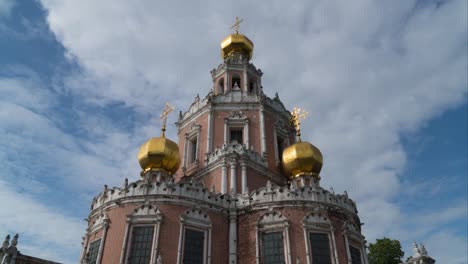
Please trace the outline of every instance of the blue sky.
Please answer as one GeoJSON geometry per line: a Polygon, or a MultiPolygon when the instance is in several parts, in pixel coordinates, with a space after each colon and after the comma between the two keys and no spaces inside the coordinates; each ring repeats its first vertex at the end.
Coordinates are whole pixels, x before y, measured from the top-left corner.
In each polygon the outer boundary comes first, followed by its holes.
{"type": "MultiPolygon", "coordinates": [[[[467,7],[465,1],[355,1],[351,2],[307,1],[291,6],[276,1],[260,4],[208,1],[201,5],[172,2],[142,1],[136,4],[125,1],[32,1],[0,0],[0,198],[7,207],[0,214],[0,234],[20,232],[20,250],[25,253],[70,263],[76,263],[91,199],[105,185],[121,185],[125,177],[135,181],[139,176],[136,153],[138,146],[148,138],[159,133],[157,117],[165,101],[171,101],[180,110],[185,111],[198,92],[203,97],[211,87],[209,71],[220,63],[219,41],[227,35],[234,16],[245,19],[241,29],[255,44],[253,63],[264,71],[263,84],[266,93],[272,97],[276,91],[287,107],[300,106],[311,112],[302,135],[322,149],[325,158],[322,185],[343,193],[344,189],[356,200],[368,242],[386,236],[401,240],[405,251],[410,254],[412,240],[425,243],[430,254],[441,263],[468,263],[466,251],[467,245],[467,7]]],[[[168,134],[175,139],[175,127],[171,126],[168,134]]]]}

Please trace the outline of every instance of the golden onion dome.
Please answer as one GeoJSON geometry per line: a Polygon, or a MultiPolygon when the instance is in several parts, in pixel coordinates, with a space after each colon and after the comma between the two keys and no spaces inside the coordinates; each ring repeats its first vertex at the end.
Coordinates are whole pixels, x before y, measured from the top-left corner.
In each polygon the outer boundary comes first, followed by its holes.
{"type": "Polygon", "coordinates": [[[175,173],[178,170],[180,163],[179,149],[176,143],[166,138],[164,134],[160,137],[150,139],[141,146],[138,153],[138,160],[141,167],[144,173],[150,170],[156,169],[161,169],[171,174],[175,173]]]}
{"type": "Polygon", "coordinates": [[[298,142],[284,149],[282,157],[282,161],[283,169],[288,176],[288,177],[293,178],[305,175],[313,176],[320,179],[319,173],[320,173],[323,163],[323,156],[319,149],[315,146],[308,142],[302,142],[300,136],[300,121],[306,117],[309,114],[301,109],[295,107],[291,114],[291,123],[294,125],[298,142]]]}
{"type": "Polygon", "coordinates": [[[318,177],[322,167],[323,163],[323,158],[322,154],[319,149],[315,146],[308,142],[299,142],[286,148],[283,152],[282,161],[283,169],[288,176],[288,177],[293,178],[304,175],[309,175],[318,177]]]}
{"type": "Polygon", "coordinates": [[[239,34],[235,33],[237,34],[232,34],[225,38],[221,43],[221,55],[222,59],[226,59],[230,54],[238,52],[247,55],[247,56],[249,60],[252,58],[254,45],[252,41],[242,34],[239,34]]]}

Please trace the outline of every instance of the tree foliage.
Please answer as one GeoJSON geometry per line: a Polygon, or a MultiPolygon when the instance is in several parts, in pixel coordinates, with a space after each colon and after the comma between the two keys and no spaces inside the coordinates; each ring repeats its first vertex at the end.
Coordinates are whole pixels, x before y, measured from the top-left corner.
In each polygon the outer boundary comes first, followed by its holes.
{"type": "Polygon", "coordinates": [[[382,239],[377,239],[375,244],[370,243],[369,248],[369,252],[368,256],[370,264],[398,264],[402,262],[401,259],[404,255],[404,253],[401,249],[401,243],[397,240],[393,240],[385,237],[382,239]]]}

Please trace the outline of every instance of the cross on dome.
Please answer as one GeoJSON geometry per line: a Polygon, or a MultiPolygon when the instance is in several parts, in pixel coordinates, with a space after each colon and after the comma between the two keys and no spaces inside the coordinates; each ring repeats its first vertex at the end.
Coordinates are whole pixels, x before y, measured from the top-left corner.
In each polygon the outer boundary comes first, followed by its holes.
{"type": "Polygon", "coordinates": [[[174,107],[167,102],[166,102],[165,106],[161,115],[160,114],[160,118],[162,121],[162,136],[165,136],[166,127],[167,119],[168,114],[174,111],[174,107]]]}
{"type": "Polygon", "coordinates": [[[236,30],[236,34],[238,34],[239,28],[239,24],[244,21],[243,20],[243,19],[238,20],[240,19],[237,17],[236,18],[234,25],[231,26],[231,29],[235,29],[236,30]]]}

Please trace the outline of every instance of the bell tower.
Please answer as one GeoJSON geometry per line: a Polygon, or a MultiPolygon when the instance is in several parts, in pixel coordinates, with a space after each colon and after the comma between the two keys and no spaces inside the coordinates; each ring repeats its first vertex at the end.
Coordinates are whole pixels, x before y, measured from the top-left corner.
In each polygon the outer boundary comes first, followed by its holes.
{"type": "Polygon", "coordinates": [[[261,80],[263,73],[251,63],[254,45],[252,41],[244,35],[239,33],[239,24],[243,21],[236,18],[236,22],[232,27],[237,32],[225,38],[221,43],[221,53],[222,63],[216,68],[211,71],[213,85],[207,96],[202,99],[197,95],[187,112],[180,113],[177,124],[182,165],[177,175],[178,179],[184,180],[192,177],[203,182],[209,188],[224,193],[232,192],[237,193],[245,193],[265,185],[268,180],[277,184],[285,184],[287,180],[283,173],[281,160],[283,150],[288,146],[295,143],[295,127],[290,123],[291,115],[285,108],[277,95],[272,99],[266,96],[263,92],[261,80]]]}

